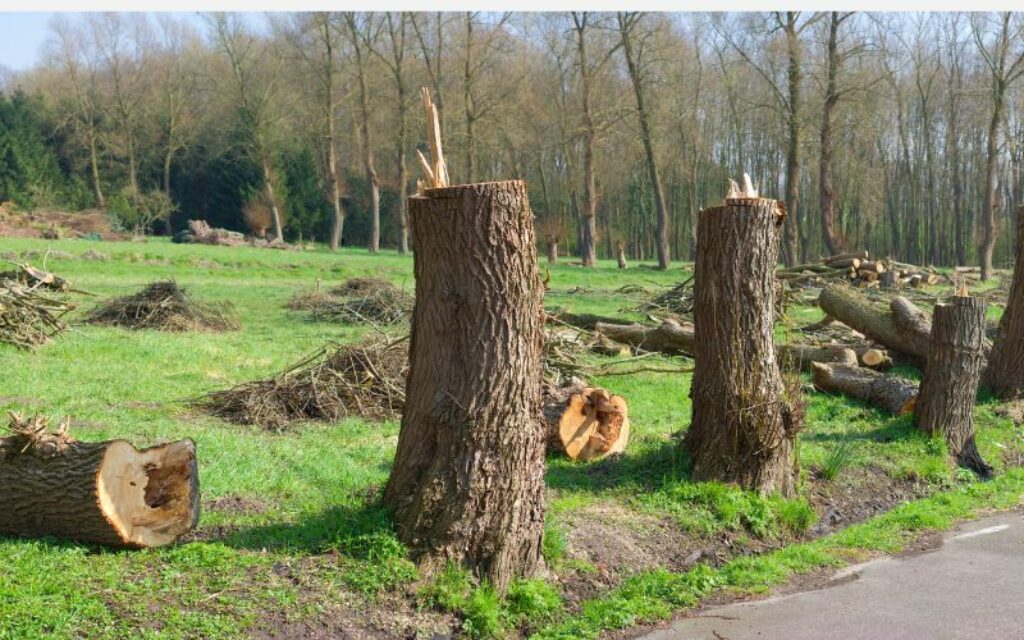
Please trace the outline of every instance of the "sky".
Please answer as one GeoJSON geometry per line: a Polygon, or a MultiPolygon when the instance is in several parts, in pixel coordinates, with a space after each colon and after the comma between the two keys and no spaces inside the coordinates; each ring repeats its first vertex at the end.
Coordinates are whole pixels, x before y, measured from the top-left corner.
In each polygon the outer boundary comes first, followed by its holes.
{"type": "Polygon", "coordinates": [[[20,12],[16,13],[5,13],[0,13],[0,31],[3,35],[0,39],[0,65],[18,71],[24,70],[32,67],[39,57],[40,50],[47,36],[47,26],[52,14],[47,12],[29,13],[20,12]]]}

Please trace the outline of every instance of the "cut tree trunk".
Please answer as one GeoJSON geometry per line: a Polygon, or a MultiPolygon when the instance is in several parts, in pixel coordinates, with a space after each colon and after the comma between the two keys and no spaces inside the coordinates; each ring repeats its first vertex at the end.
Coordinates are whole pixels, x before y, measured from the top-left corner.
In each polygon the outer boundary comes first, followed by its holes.
{"type": "Polygon", "coordinates": [[[532,215],[523,181],[505,181],[430,189],[409,199],[416,287],[406,398],[394,466],[383,497],[393,509],[400,537],[409,547],[425,575],[433,575],[451,563],[464,565],[503,592],[513,578],[534,574],[540,567],[544,517],[545,432],[541,417],[541,381],[543,349],[543,286],[538,269],[532,215]]]}
{"type": "Polygon", "coordinates": [[[624,451],[629,439],[630,426],[626,400],[620,396],[610,394],[606,389],[587,387],[578,380],[564,386],[544,390],[543,412],[548,436],[548,449],[562,453],[573,460],[594,461],[624,451]]]}
{"type": "Polygon", "coordinates": [[[899,296],[893,300],[888,311],[857,293],[850,287],[839,285],[824,288],[819,297],[819,305],[825,313],[891,350],[904,354],[920,365],[927,360],[931,339],[927,318],[913,303],[899,296]]]}
{"type": "Polygon", "coordinates": [[[990,365],[987,372],[987,379],[996,395],[1003,399],[1015,399],[1024,398],[1024,205],[1018,208],[1016,256],[1013,278],[1005,309],[1000,322],[997,340],[998,347],[992,350],[990,365]]]}
{"type": "Polygon", "coordinates": [[[547,261],[551,264],[556,264],[558,261],[558,239],[555,237],[549,237],[547,244],[547,261]]]}
{"type": "Polygon", "coordinates": [[[967,296],[955,296],[948,303],[936,305],[933,316],[932,347],[921,385],[919,398],[915,410],[915,421],[919,429],[928,434],[941,434],[946,440],[951,454],[958,464],[974,471],[982,477],[991,477],[992,469],[982,458],[975,445],[973,413],[977,392],[985,362],[985,301],[967,296]]]}
{"type": "Polygon", "coordinates": [[[840,393],[883,409],[896,415],[901,415],[913,411],[918,394],[918,389],[915,383],[898,377],[886,375],[866,368],[852,366],[816,363],[812,365],[812,381],[815,387],[824,392],[840,393]]]}
{"type": "Polygon", "coordinates": [[[736,483],[747,489],[790,496],[795,492],[796,463],[792,446],[800,424],[784,397],[783,381],[773,342],[775,270],[779,247],[779,227],[785,217],[777,201],[766,199],[727,200],[724,205],[699,212],[694,298],[695,337],[694,354],[696,362],[691,391],[693,410],[691,424],[684,442],[693,462],[692,477],[698,481],[713,480],[736,483]]]}
{"type": "Polygon", "coordinates": [[[627,265],[624,248],[620,246],[617,250],[617,261],[619,269],[626,269],[627,265]]]}
{"type": "MultiPolygon", "coordinates": [[[[685,355],[693,357],[696,353],[694,329],[668,319],[656,328],[637,324],[624,325],[599,321],[594,324],[593,329],[598,333],[612,340],[648,351],[655,351],[671,355],[685,355]]],[[[845,346],[786,344],[775,346],[780,366],[798,365],[801,370],[808,370],[812,362],[856,364],[858,354],[845,346]]]]}
{"type": "Polygon", "coordinates": [[[142,548],[167,545],[194,528],[199,516],[199,490],[195,446],[191,439],[140,450],[123,440],[89,443],[76,441],[67,435],[66,423],[57,432],[47,433],[48,419],[39,417],[23,420],[12,413],[11,435],[0,439],[0,533],[33,537],[52,536],[116,547],[142,548]]]}

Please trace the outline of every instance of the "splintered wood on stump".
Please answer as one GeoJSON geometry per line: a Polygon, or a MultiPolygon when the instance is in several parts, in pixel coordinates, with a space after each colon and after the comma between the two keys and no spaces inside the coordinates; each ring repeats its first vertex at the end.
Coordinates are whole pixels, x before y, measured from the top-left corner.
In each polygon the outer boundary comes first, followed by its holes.
{"type": "Polygon", "coordinates": [[[1004,312],[1001,318],[997,340],[997,347],[992,350],[987,375],[987,380],[997,396],[1005,400],[1024,398],[1024,205],[1017,210],[1017,230],[1016,259],[1011,287],[1004,312]]]}
{"type": "Polygon", "coordinates": [[[784,387],[773,340],[775,268],[778,260],[779,227],[785,215],[775,200],[750,198],[726,201],[725,205],[704,210],[699,213],[694,295],[695,369],[692,385],[692,422],[684,442],[693,460],[693,479],[735,482],[747,489],[791,495],[795,489],[795,464],[793,443],[799,424],[784,397],[784,387]]]}
{"type": "Polygon", "coordinates": [[[393,507],[400,538],[409,547],[426,576],[441,570],[450,562],[468,567],[503,592],[513,578],[534,573],[540,566],[544,516],[545,433],[541,415],[541,386],[543,347],[543,287],[538,268],[532,215],[524,182],[516,180],[428,189],[408,200],[414,247],[416,302],[413,313],[406,397],[395,461],[383,498],[393,507]]]}
{"type": "Polygon", "coordinates": [[[79,442],[68,436],[66,423],[56,432],[47,432],[48,418],[38,417],[25,420],[11,413],[10,436],[0,438],[0,533],[23,536],[51,536],[117,547],[155,547],[169,544],[195,527],[199,514],[199,492],[195,445],[189,439],[139,451],[126,441],[79,442]]]}
{"type": "Polygon", "coordinates": [[[941,434],[946,440],[951,454],[958,464],[974,471],[982,477],[991,477],[992,469],[982,458],[976,447],[973,414],[977,391],[985,363],[985,319],[986,305],[983,300],[967,296],[955,296],[948,303],[935,305],[932,324],[932,346],[922,381],[915,412],[915,422],[919,429],[928,434],[941,434]]]}

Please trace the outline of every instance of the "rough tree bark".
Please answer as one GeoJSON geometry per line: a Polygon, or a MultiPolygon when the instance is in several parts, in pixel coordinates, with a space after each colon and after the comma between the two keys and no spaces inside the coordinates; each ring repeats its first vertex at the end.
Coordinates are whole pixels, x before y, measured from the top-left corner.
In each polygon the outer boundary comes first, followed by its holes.
{"type": "Polygon", "coordinates": [[[508,181],[429,189],[409,200],[417,300],[413,315],[407,395],[394,467],[385,491],[385,501],[393,507],[400,536],[417,558],[427,576],[453,562],[467,566],[503,592],[512,578],[531,574],[540,567],[544,516],[545,429],[542,422],[540,386],[543,344],[543,285],[538,270],[532,215],[523,181],[508,181]]]}
{"type": "Polygon", "coordinates": [[[1001,318],[996,348],[992,349],[987,376],[987,380],[998,397],[1005,399],[1024,398],[1024,206],[1018,207],[1016,258],[1013,279],[1005,310],[1001,318]]]}
{"type": "Polygon", "coordinates": [[[776,358],[774,341],[774,272],[778,259],[779,227],[783,219],[781,208],[774,199],[727,200],[725,205],[704,210],[699,213],[694,306],[696,363],[691,392],[693,404],[692,422],[684,442],[693,460],[693,479],[735,482],[747,489],[792,496],[795,489],[795,463],[793,444],[800,421],[784,398],[783,380],[776,358]]]}
{"type": "Polygon", "coordinates": [[[955,296],[948,303],[936,305],[933,315],[932,347],[920,388],[920,393],[915,410],[915,422],[918,428],[929,434],[941,434],[946,440],[950,453],[958,464],[974,471],[984,478],[992,476],[992,468],[984,462],[975,445],[973,413],[977,392],[985,362],[985,320],[986,302],[967,296],[955,296]]]}
{"type": "Polygon", "coordinates": [[[199,493],[195,446],[189,439],[140,451],[124,440],[84,443],[67,436],[66,426],[56,432],[46,433],[47,420],[39,418],[24,420],[12,415],[11,436],[0,438],[0,533],[25,536],[52,536],[118,547],[151,547],[169,544],[195,527],[199,514],[199,493]]]}

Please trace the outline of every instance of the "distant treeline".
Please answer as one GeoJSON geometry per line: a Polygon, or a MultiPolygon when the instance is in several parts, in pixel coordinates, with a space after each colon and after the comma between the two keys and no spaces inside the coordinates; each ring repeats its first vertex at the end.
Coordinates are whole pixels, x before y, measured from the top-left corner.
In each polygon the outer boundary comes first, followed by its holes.
{"type": "Polygon", "coordinates": [[[193,19],[137,14],[94,14],[57,18],[38,67],[6,79],[0,104],[0,198],[24,207],[105,208],[126,226],[164,232],[197,217],[231,229],[330,240],[333,230],[342,244],[404,248],[408,241],[404,198],[420,175],[415,149],[427,150],[419,89],[427,86],[439,107],[452,180],[462,182],[520,177],[527,180],[542,242],[558,242],[563,255],[613,257],[620,245],[633,260],[690,259],[697,211],[722,199],[728,180],[748,171],[765,194],[788,203],[783,252],[790,263],[854,247],[912,262],[945,265],[1008,261],[1014,236],[1014,211],[1024,200],[1024,14],[960,13],[894,14],[845,13],[627,14],[578,13],[384,13],[212,14],[193,19]]]}

